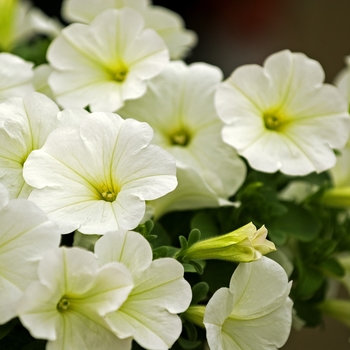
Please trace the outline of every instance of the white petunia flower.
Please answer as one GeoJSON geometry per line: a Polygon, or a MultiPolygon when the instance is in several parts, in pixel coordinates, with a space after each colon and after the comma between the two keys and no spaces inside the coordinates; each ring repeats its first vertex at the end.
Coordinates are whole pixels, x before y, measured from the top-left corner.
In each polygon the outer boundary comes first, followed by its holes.
{"type": "Polygon", "coordinates": [[[48,80],[59,104],[65,107],[85,107],[89,105],[92,111],[103,111],[112,112],[123,106],[125,100],[139,98],[146,90],[146,81],[161,72],[168,62],[168,51],[163,41],[156,32],[150,29],[143,29],[144,21],[139,13],[129,8],[118,10],[108,10],[99,15],[88,25],[76,23],[65,28],[57,38],[53,41],[48,50],[48,59],[54,70],[48,80]]]}
{"type": "Polygon", "coordinates": [[[182,322],[176,314],[183,312],[188,308],[192,297],[191,288],[187,281],[183,278],[184,270],[181,264],[174,259],[165,258],[152,261],[152,250],[146,239],[138,233],[134,232],[117,231],[108,233],[98,240],[95,246],[95,252],[101,265],[116,261],[122,263],[131,271],[134,287],[124,304],[116,311],[107,316],[107,321],[119,338],[133,337],[143,348],[155,350],[164,350],[170,348],[180,335],[182,328],[182,322]]]}
{"type": "Polygon", "coordinates": [[[169,154],[157,146],[149,144],[153,136],[152,129],[146,124],[131,119],[123,120],[119,115],[100,112],[88,115],[78,128],[60,128],[51,133],[43,147],[39,150],[31,153],[24,167],[24,178],[34,189],[30,196],[31,200],[38,204],[52,220],[58,223],[66,233],[79,229],[82,233],[93,234],[100,234],[120,228],[131,229],[138,225],[145,212],[145,201],[159,198],[175,188],[177,183],[175,175],[175,161],[169,154]]]}
{"type": "Polygon", "coordinates": [[[230,288],[220,288],[208,302],[204,317],[204,322],[207,332],[207,339],[211,350],[244,350],[257,349],[272,350],[282,347],[288,338],[290,332],[292,319],[292,300],[288,297],[291,286],[284,270],[279,264],[268,258],[264,257],[258,260],[250,263],[239,264],[230,281],[230,288]]]}
{"type": "Polygon", "coordinates": [[[132,287],[132,278],[129,272],[122,264],[112,263],[99,268],[98,263],[93,253],[77,248],[58,248],[47,253],[41,261],[38,268],[39,281],[33,283],[28,287],[18,305],[18,312],[21,323],[29,330],[33,337],[48,340],[47,349],[54,350],[68,349],[101,350],[107,350],[111,349],[126,350],[131,348],[131,339],[119,340],[111,331],[104,318],[106,314],[118,309],[127,297],[132,287]]]}
{"type": "Polygon", "coordinates": [[[245,179],[246,168],[243,162],[232,148],[224,144],[221,138],[222,123],[217,115],[214,104],[214,96],[215,90],[222,77],[221,71],[216,67],[202,63],[198,63],[187,66],[181,61],[169,63],[162,73],[150,81],[147,92],[140,99],[133,101],[128,101],[118,113],[125,118],[132,118],[149,123],[154,130],[155,134],[153,142],[165,149],[175,157],[178,168],[189,167],[193,168],[200,174],[211,189],[221,198],[227,198],[235,193],[245,179]]]}
{"type": "Polygon", "coordinates": [[[62,7],[62,16],[69,22],[74,22],[89,23],[99,14],[108,9],[119,9],[125,7],[129,7],[134,9],[141,13],[145,21],[145,27],[153,29],[160,35],[168,47],[171,59],[179,59],[185,56],[190,49],[197,43],[197,35],[192,31],[184,29],[184,23],[181,17],[174,12],[162,7],[151,5],[149,1],[145,0],[103,0],[99,1],[89,0],[64,0],[62,7]]]}
{"type": "Polygon", "coordinates": [[[24,291],[29,284],[37,279],[37,266],[40,260],[47,251],[59,246],[60,239],[60,234],[57,228],[35,204],[25,199],[19,199],[9,200],[9,196],[7,191],[4,186],[0,184],[0,324],[5,323],[17,315],[16,310],[17,304],[24,291]]]}
{"type": "Polygon", "coordinates": [[[28,156],[32,151],[41,147],[50,133],[55,129],[63,125],[78,125],[88,112],[75,113],[72,115],[70,111],[60,112],[56,104],[47,97],[39,93],[33,92],[22,98],[11,98],[0,104],[0,183],[4,184],[9,190],[11,198],[23,197],[27,198],[32,189],[24,180],[22,174],[23,170],[23,166],[28,156]]]}
{"type": "Polygon", "coordinates": [[[56,36],[62,28],[62,24],[58,21],[47,16],[39,9],[32,6],[28,1],[10,0],[2,0],[0,3],[0,51],[10,51],[17,45],[26,40],[29,40],[37,34],[43,34],[52,37],[56,36]]]}
{"type": "Polygon", "coordinates": [[[219,87],[216,97],[216,105],[219,115],[226,125],[223,129],[223,138],[225,142],[236,148],[239,154],[245,157],[253,168],[265,172],[275,172],[279,170],[285,174],[294,175],[305,175],[314,171],[319,172],[326,170],[334,166],[336,160],[333,149],[344,147],[349,135],[349,119],[347,104],[345,99],[336,87],[323,83],[324,73],[320,64],[300,53],[295,53],[285,50],[268,57],[263,67],[252,65],[243,66],[235,70],[229,79],[219,87]]]}
{"type": "Polygon", "coordinates": [[[4,53],[0,53],[0,103],[11,97],[22,97],[28,93],[34,91],[34,88],[32,83],[33,75],[33,63],[27,62],[21,58],[12,54],[3,52],[4,53]]]}

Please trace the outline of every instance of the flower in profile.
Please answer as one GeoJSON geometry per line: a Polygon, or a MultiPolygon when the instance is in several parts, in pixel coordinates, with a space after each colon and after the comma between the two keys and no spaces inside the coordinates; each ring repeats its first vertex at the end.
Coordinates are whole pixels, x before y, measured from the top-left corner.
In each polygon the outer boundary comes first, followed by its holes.
{"type": "Polygon", "coordinates": [[[105,0],[96,1],[92,0],[65,0],[62,5],[62,17],[69,22],[74,22],[89,23],[99,14],[108,9],[119,9],[125,7],[129,7],[138,11],[143,17],[145,21],[145,27],[153,29],[160,35],[168,47],[171,59],[179,59],[186,55],[189,50],[196,44],[197,40],[196,34],[192,31],[185,29],[182,18],[177,14],[163,7],[151,5],[148,0],[121,0],[117,1],[105,0]]]}
{"type": "Polygon", "coordinates": [[[264,255],[276,250],[274,243],[266,239],[267,235],[267,230],[264,225],[257,231],[255,225],[250,223],[229,233],[219,236],[212,237],[195,243],[187,248],[180,251],[180,254],[189,260],[202,259],[218,259],[236,262],[250,262],[260,259],[264,255]]]}
{"type": "Polygon", "coordinates": [[[3,52],[4,53],[0,53],[0,103],[11,97],[22,97],[28,93],[34,91],[34,88],[32,83],[33,75],[33,64],[25,61],[21,58],[12,54],[3,52]]]}
{"type": "Polygon", "coordinates": [[[222,123],[218,117],[214,104],[214,96],[215,90],[222,78],[222,72],[216,67],[202,63],[197,63],[187,66],[181,61],[172,62],[156,77],[150,81],[147,92],[140,98],[134,101],[128,101],[123,108],[118,111],[123,118],[132,118],[149,123],[154,130],[155,134],[153,142],[171,153],[176,159],[178,168],[190,167],[194,169],[200,174],[207,185],[221,198],[227,198],[236,192],[245,179],[246,169],[243,162],[232,148],[224,144],[221,138],[222,123]]]}
{"type": "Polygon", "coordinates": [[[145,212],[145,201],[158,198],[173,190],[177,186],[175,160],[168,153],[157,146],[149,144],[153,136],[153,132],[149,125],[130,119],[124,120],[116,114],[99,112],[88,114],[78,128],[67,127],[57,129],[50,134],[42,149],[31,152],[24,166],[23,175],[28,184],[34,187],[29,199],[40,206],[52,221],[57,223],[67,233],[79,229],[80,233],[93,234],[103,234],[108,231],[119,229],[132,229],[139,224],[145,212]]]}
{"type": "Polygon", "coordinates": [[[222,288],[215,292],[206,307],[203,321],[206,328],[208,344],[211,350],[271,349],[277,349],[283,346],[289,336],[292,320],[292,300],[288,297],[291,286],[284,270],[279,264],[268,258],[263,257],[259,260],[249,263],[240,264],[235,271],[231,279],[229,288],[222,288]]]}
{"type": "Polygon", "coordinates": [[[0,324],[5,323],[17,315],[16,309],[18,301],[29,284],[37,279],[37,267],[40,260],[46,251],[58,247],[60,240],[60,233],[55,225],[47,219],[46,215],[33,203],[24,199],[17,199],[9,200],[9,196],[8,192],[4,186],[0,184],[0,324]]]}
{"type": "Polygon", "coordinates": [[[41,339],[48,339],[48,349],[84,349],[88,350],[131,349],[131,339],[119,340],[111,331],[104,318],[107,313],[117,310],[127,297],[133,285],[130,273],[122,264],[116,263],[107,264],[100,268],[94,254],[79,248],[68,248],[62,247],[48,252],[39,263],[38,270],[38,281],[31,283],[25,292],[18,305],[17,311],[22,324],[29,330],[33,337],[41,339]]]}
{"type": "Polygon", "coordinates": [[[57,105],[47,97],[37,92],[31,92],[22,98],[16,97],[11,98],[0,104],[0,183],[6,186],[10,193],[10,198],[16,198],[20,197],[27,198],[32,189],[25,181],[22,176],[23,166],[28,156],[33,150],[38,149],[43,145],[51,131],[63,125],[78,125],[88,112],[75,113],[72,115],[70,111],[60,112],[57,105]]]}
{"type": "Polygon", "coordinates": [[[84,107],[89,106],[91,111],[103,111],[110,112],[115,111],[123,105],[125,100],[139,98],[146,90],[146,81],[161,72],[168,62],[168,51],[163,41],[156,32],[150,29],[144,29],[144,22],[141,15],[136,11],[129,8],[124,8],[119,10],[107,10],[99,15],[88,25],[75,23],[63,29],[60,35],[54,39],[48,50],[48,60],[54,70],[49,77],[49,84],[59,104],[65,107],[84,107]]]}
{"type": "Polygon", "coordinates": [[[266,59],[264,67],[253,65],[242,66],[234,71],[229,79],[222,83],[217,92],[216,99],[216,105],[219,115],[226,125],[223,129],[223,140],[237,150],[239,154],[246,158],[253,168],[265,172],[275,172],[279,170],[285,174],[294,175],[305,175],[314,171],[321,172],[334,166],[336,160],[333,149],[343,148],[349,136],[349,125],[348,105],[344,97],[336,87],[323,83],[324,73],[320,64],[300,53],[295,53],[285,50],[272,55],[266,59]]]}
{"type": "Polygon", "coordinates": [[[190,286],[183,276],[184,270],[181,264],[172,258],[163,258],[152,261],[152,250],[146,239],[138,233],[130,231],[117,231],[107,233],[96,242],[95,251],[99,261],[103,266],[112,262],[120,262],[128,268],[132,275],[134,286],[127,299],[117,311],[107,315],[106,320],[119,338],[133,337],[143,348],[150,349],[164,350],[170,348],[180,335],[182,328],[182,322],[176,314],[183,312],[188,308],[192,297],[190,286]]]}

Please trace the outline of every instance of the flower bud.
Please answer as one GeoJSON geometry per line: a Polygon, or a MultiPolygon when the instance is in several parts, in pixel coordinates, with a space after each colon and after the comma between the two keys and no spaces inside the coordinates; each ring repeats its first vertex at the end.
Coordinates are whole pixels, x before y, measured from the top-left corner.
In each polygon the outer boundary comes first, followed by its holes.
{"type": "Polygon", "coordinates": [[[217,259],[238,262],[248,262],[258,260],[264,255],[276,250],[274,243],[266,239],[267,233],[267,229],[263,225],[258,231],[252,223],[250,223],[242,227],[227,234],[211,238],[197,242],[183,251],[182,254],[185,258],[190,260],[201,259],[217,259]]]}
{"type": "Polygon", "coordinates": [[[326,205],[332,207],[340,208],[345,207],[349,207],[350,205],[350,187],[339,187],[337,188],[333,188],[325,192],[325,193],[321,199],[321,202],[326,205]]]}

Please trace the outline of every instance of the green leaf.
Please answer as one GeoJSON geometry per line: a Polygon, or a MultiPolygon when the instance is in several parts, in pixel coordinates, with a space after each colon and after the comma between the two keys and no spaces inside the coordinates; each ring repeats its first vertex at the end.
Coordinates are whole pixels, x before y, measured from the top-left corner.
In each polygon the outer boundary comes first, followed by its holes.
{"type": "Polygon", "coordinates": [[[28,42],[19,45],[12,50],[12,54],[13,53],[21,57],[25,60],[30,61],[35,63],[35,65],[39,65],[47,62],[46,59],[46,54],[49,44],[50,46],[51,41],[49,38],[38,37],[28,42]]]}
{"type": "Polygon", "coordinates": [[[345,276],[345,270],[339,262],[333,258],[330,258],[326,260],[321,262],[320,264],[320,268],[326,275],[330,275],[332,277],[336,277],[340,278],[345,276]]]}
{"type": "Polygon", "coordinates": [[[286,244],[288,236],[287,235],[283,230],[276,228],[273,225],[268,227],[268,233],[269,239],[270,239],[278,246],[283,246],[286,244]]]}
{"type": "Polygon", "coordinates": [[[200,240],[201,236],[201,232],[197,229],[192,229],[189,235],[188,242],[188,247],[192,246],[194,244],[200,240]]]}
{"type": "Polygon", "coordinates": [[[167,246],[160,246],[162,247],[158,247],[154,249],[153,250],[153,257],[154,261],[156,259],[162,258],[167,256],[169,250],[167,246]]]}
{"type": "Polygon", "coordinates": [[[193,286],[192,291],[192,298],[191,305],[195,305],[198,304],[199,301],[203,300],[206,296],[209,290],[209,285],[205,282],[200,282],[193,286]]]}
{"type": "Polygon", "coordinates": [[[312,297],[317,291],[317,290],[321,288],[325,280],[325,278],[323,274],[315,269],[309,268],[302,271],[301,277],[296,285],[294,290],[294,294],[300,299],[307,299],[312,297]]]}
{"type": "Polygon", "coordinates": [[[193,217],[190,224],[191,224],[191,229],[195,229],[196,228],[200,230],[201,234],[201,239],[204,239],[212,237],[220,234],[220,232],[215,221],[213,217],[207,213],[203,212],[200,212],[193,217]]]}
{"type": "Polygon", "coordinates": [[[297,239],[303,242],[308,242],[313,240],[318,237],[320,233],[322,228],[322,224],[318,218],[311,212],[303,208],[292,203],[285,203],[286,207],[288,208],[288,212],[274,220],[269,226],[268,229],[275,230],[279,230],[289,236],[297,239]]]}
{"type": "Polygon", "coordinates": [[[147,230],[148,234],[150,234],[154,227],[154,222],[151,220],[147,220],[144,224],[147,230]]]}

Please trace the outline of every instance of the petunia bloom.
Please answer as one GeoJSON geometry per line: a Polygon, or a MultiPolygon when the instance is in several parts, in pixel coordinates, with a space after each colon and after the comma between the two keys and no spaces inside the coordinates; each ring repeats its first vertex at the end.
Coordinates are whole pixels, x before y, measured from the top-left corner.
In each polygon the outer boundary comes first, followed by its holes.
{"type": "Polygon", "coordinates": [[[336,159],[333,150],[344,147],[349,135],[349,118],[347,101],[336,87],[323,83],[324,73],[320,64],[300,53],[295,53],[285,50],[269,56],[262,67],[255,65],[246,65],[235,70],[230,77],[219,87],[216,97],[216,105],[219,115],[225,124],[222,134],[224,141],[236,149],[238,153],[247,159],[251,167],[260,171],[272,173],[278,171],[291,175],[305,175],[314,171],[321,172],[334,166],[336,159]]]}
{"type": "Polygon", "coordinates": [[[33,75],[33,64],[24,60],[18,56],[8,53],[2,52],[4,53],[0,53],[0,102],[3,102],[7,99],[11,97],[23,97],[28,93],[34,91],[34,87],[32,83],[33,75]]]}
{"type": "Polygon", "coordinates": [[[123,108],[118,111],[123,118],[131,118],[149,123],[154,130],[155,134],[153,142],[166,150],[176,158],[178,168],[190,167],[196,170],[202,177],[205,182],[219,198],[228,198],[236,192],[244,180],[246,172],[245,165],[232,148],[224,144],[221,138],[221,130],[223,125],[216,112],[214,104],[214,93],[222,77],[221,71],[216,67],[203,63],[197,63],[187,66],[181,61],[172,62],[156,77],[150,81],[147,92],[140,98],[134,101],[128,101],[123,108]]]}
{"type": "Polygon", "coordinates": [[[59,104],[66,108],[71,107],[84,107],[89,106],[91,111],[102,111],[111,112],[115,111],[123,105],[125,100],[139,98],[146,90],[146,81],[160,73],[169,61],[168,52],[165,44],[156,32],[150,29],[144,29],[144,21],[140,14],[130,8],[124,8],[119,10],[107,10],[99,15],[88,25],[77,23],[67,26],[61,33],[50,45],[47,56],[51,65],[54,70],[49,77],[49,84],[59,104]]]}
{"type": "Polygon", "coordinates": [[[116,114],[99,112],[88,114],[78,128],[60,128],[51,133],[43,147],[31,153],[24,166],[23,173],[28,184],[34,187],[29,199],[38,204],[47,214],[49,218],[55,222],[67,233],[79,229],[80,232],[88,234],[100,234],[121,228],[132,229],[139,224],[145,212],[145,201],[159,198],[175,188],[177,184],[175,160],[168,153],[157,146],[149,144],[153,136],[153,132],[149,125],[130,119],[124,120],[116,114]]]}
{"type": "Polygon", "coordinates": [[[101,265],[113,262],[120,262],[128,268],[132,275],[134,286],[127,299],[118,310],[108,315],[106,319],[119,338],[133,337],[145,349],[163,350],[170,348],[180,335],[182,328],[182,322],[177,314],[185,311],[189,306],[192,296],[190,285],[184,278],[184,270],[181,264],[172,258],[163,258],[152,261],[152,250],[146,239],[138,233],[130,231],[118,231],[107,233],[96,242],[95,251],[101,265]]]}
{"type": "Polygon", "coordinates": [[[39,262],[48,250],[58,247],[60,240],[60,233],[58,229],[34,203],[24,199],[17,199],[9,200],[9,195],[4,186],[0,184],[0,324],[5,323],[17,315],[16,309],[18,301],[29,284],[37,279],[37,267],[39,262]]]}
{"type": "Polygon", "coordinates": [[[47,97],[39,93],[33,92],[22,98],[16,97],[11,98],[0,104],[0,183],[6,186],[10,193],[10,198],[16,198],[20,197],[27,198],[31,191],[31,187],[26,183],[22,176],[23,166],[28,156],[33,150],[38,149],[43,145],[51,131],[63,125],[78,125],[88,112],[84,111],[72,114],[69,110],[60,113],[57,105],[47,97]]]}
{"type": "Polygon", "coordinates": [[[208,344],[211,350],[244,350],[255,349],[274,350],[283,346],[288,338],[290,332],[292,319],[292,300],[288,297],[291,286],[284,270],[279,264],[268,258],[263,257],[255,262],[239,264],[231,279],[229,288],[222,288],[215,292],[207,304],[204,316],[204,324],[206,328],[208,344]]]}
{"type": "Polygon", "coordinates": [[[62,5],[62,16],[69,22],[74,22],[89,23],[99,14],[108,9],[119,9],[125,7],[129,7],[140,12],[145,21],[145,27],[153,29],[160,35],[165,42],[169,50],[171,59],[179,59],[186,55],[190,48],[196,44],[197,39],[196,34],[192,31],[185,29],[182,18],[174,12],[163,7],[151,5],[148,0],[102,0],[98,1],[90,0],[65,0],[62,5]]]}
{"type": "Polygon", "coordinates": [[[132,287],[132,279],[128,270],[121,264],[115,263],[107,264],[100,268],[94,254],[79,248],[68,248],[62,247],[48,252],[40,262],[38,268],[39,280],[30,284],[18,305],[18,313],[22,324],[29,330],[33,337],[48,340],[47,350],[66,349],[107,350],[112,349],[126,350],[131,348],[131,339],[119,340],[111,331],[104,318],[107,313],[117,310],[127,297],[132,287]]]}

